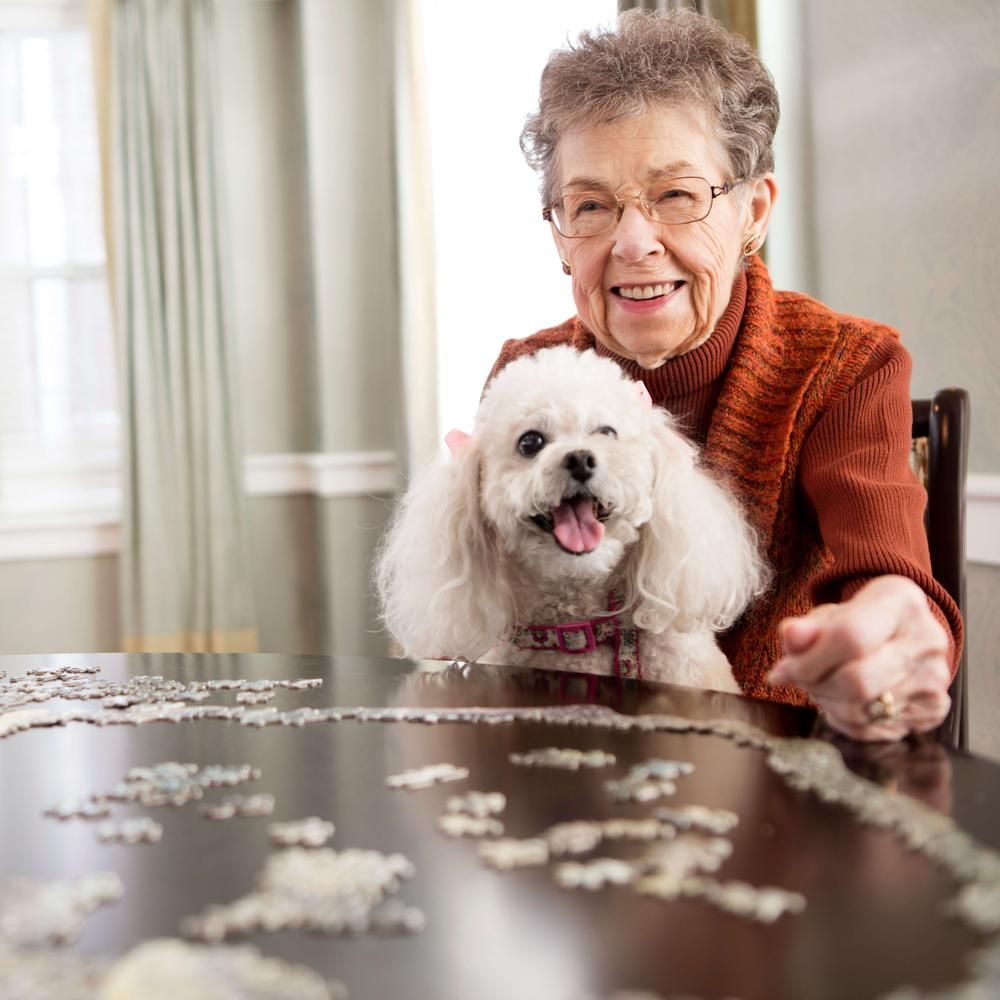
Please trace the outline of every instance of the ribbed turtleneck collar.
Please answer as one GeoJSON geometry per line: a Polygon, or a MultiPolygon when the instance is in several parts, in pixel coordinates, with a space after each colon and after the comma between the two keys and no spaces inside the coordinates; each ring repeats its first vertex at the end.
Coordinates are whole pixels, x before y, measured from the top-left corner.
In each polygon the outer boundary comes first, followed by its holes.
{"type": "Polygon", "coordinates": [[[669,359],[656,369],[644,369],[638,363],[621,357],[595,339],[595,347],[598,354],[613,360],[634,380],[643,382],[655,403],[696,392],[718,379],[726,368],[744,315],[747,295],[747,277],[742,269],[734,282],[729,302],[714,331],[704,343],[685,354],[669,359]]]}

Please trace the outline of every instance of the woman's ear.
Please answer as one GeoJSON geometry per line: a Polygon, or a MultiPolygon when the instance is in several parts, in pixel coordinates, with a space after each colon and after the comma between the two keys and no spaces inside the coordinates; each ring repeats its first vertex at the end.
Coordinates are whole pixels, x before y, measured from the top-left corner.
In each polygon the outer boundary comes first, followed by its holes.
{"type": "Polygon", "coordinates": [[[633,564],[634,618],[637,625],[657,633],[668,628],[689,630],[706,627],[716,631],[726,629],[737,619],[751,599],[765,590],[769,575],[758,553],[756,536],[734,498],[699,465],[696,449],[671,428],[669,415],[655,410],[653,514],[642,529],[633,564]]]}
{"type": "Polygon", "coordinates": [[[481,450],[471,438],[450,461],[441,459],[417,475],[397,508],[376,558],[373,574],[384,624],[410,657],[423,658],[478,658],[494,646],[513,621],[513,600],[504,572],[499,539],[480,509],[480,478],[481,450]]]}
{"type": "Polygon", "coordinates": [[[774,175],[770,173],[766,173],[755,181],[749,182],[751,192],[748,207],[749,218],[745,231],[759,233],[762,238],[767,234],[770,218],[778,193],[778,189],[774,175]]]}

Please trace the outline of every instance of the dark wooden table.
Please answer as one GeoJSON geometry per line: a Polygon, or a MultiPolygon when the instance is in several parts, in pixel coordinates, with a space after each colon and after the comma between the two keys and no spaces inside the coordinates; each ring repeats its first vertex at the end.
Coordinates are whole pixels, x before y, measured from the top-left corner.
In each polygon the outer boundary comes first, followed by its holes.
{"type": "MultiPolygon", "coordinates": [[[[790,788],[764,764],[763,753],[712,735],[624,732],[521,721],[497,725],[336,722],[296,728],[250,728],[229,720],[99,728],[80,724],[21,732],[0,741],[0,874],[63,879],[101,870],[117,871],[125,885],[123,899],[90,915],[77,949],[116,957],[146,938],[178,935],[181,919],[246,893],[271,850],[265,827],[271,821],[317,815],[336,823],[333,848],[358,847],[405,854],[417,869],[398,896],[426,912],[427,927],[415,936],[331,938],[288,932],[250,938],[263,952],[307,965],[346,983],[353,999],[610,998],[618,991],[642,990],[668,997],[739,997],[743,1000],[864,1000],[882,996],[904,982],[928,989],[962,980],[966,955],[983,939],[941,913],[956,884],[920,855],[907,852],[893,835],[860,825],[847,811],[790,788]],[[730,835],[734,849],[717,876],[802,892],[808,909],[768,925],[751,923],[696,901],[663,902],[622,887],[591,892],[561,889],[548,868],[499,872],[482,865],[475,840],[446,838],[435,826],[449,795],[472,789],[504,792],[506,836],[529,837],[560,821],[650,815],[655,805],[700,804],[734,811],[741,819],[730,835]],[[110,846],[97,842],[92,822],[45,819],[42,811],[61,800],[109,789],[132,767],[170,760],[206,764],[255,764],[263,776],[237,791],[273,793],[274,817],[211,823],[192,804],[177,809],[121,807],[117,815],[148,815],[165,825],[162,841],[154,845],[110,846]],[[616,805],[605,795],[602,782],[651,757],[687,760],[696,766],[666,803],[616,805]],[[613,768],[573,772],[513,767],[507,754],[548,746],[605,749],[618,758],[613,768]],[[386,788],[385,778],[404,769],[443,761],[469,767],[469,780],[410,793],[386,788]]],[[[16,677],[31,667],[94,663],[110,680],[150,674],[181,680],[323,678],[321,689],[277,692],[275,706],[515,706],[601,704],[629,716],[667,713],[694,719],[741,719],[774,735],[806,736],[814,729],[812,713],[720,694],[625,681],[522,670],[451,670],[444,677],[414,670],[408,661],[257,655],[116,655],[0,657],[0,669],[16,677]]],[[[926,743],[866,747],[837,742],[851,769],[902,795],[915,796],[949,815],[983,844],[1000,850],[1000,768],[926,743]]],[[[232,692],[219,692],[212,702],[234,704],[232,692]]]]}

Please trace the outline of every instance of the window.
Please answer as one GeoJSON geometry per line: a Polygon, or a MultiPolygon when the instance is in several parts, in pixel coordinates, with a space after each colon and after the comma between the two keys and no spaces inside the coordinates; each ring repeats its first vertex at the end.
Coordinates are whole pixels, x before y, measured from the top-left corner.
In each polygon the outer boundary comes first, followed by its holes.
{"type": "Polygon", "coordinates": [[[542,220],[537,177],[524,161],[517,143],[526,115],[537,108],[539,76],[551,50],[564,47],[583,29],[615,23],[616,0],[517,0],[471,8],[463,0],[429,0],[416,6],[426,76],[434,210],[440,437],[451,427],[470,428],[483,384],[503,342],[563,322],[575,313],[568,279],[563,275],[548,226],[542,220]]]}
{"type": "Polygon", "coordinates": [[[0,4],[0,516],[114,509],[117,495],[118,420],[114,355],[101,209],[99,155],[89,38],[81,4],[0,4]]]}

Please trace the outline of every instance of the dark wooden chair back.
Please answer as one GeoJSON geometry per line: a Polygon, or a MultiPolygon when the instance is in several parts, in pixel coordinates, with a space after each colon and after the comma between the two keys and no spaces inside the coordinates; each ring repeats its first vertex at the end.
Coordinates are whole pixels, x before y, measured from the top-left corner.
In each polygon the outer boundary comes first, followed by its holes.
{"type": "Polygon", "coordinates": [[[968,699],[965,529],[966,511],[965,491],[967,468],[970,406],[968,392],[958,388],[945,388],[929,400],[912,400],[913,436],[918,470],[929,495],[925,519],[933,574],[936,580],[946,589],[958,606],[966,623],[966,640],[959,666],[950,690],[952,707],[939,732],[940,739],[953,747],[968,748],[968,699]]]}

